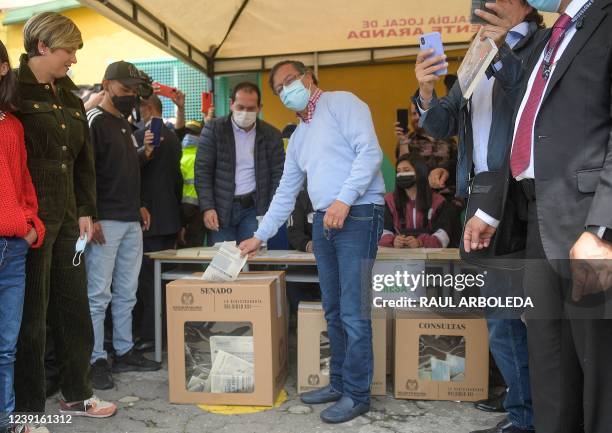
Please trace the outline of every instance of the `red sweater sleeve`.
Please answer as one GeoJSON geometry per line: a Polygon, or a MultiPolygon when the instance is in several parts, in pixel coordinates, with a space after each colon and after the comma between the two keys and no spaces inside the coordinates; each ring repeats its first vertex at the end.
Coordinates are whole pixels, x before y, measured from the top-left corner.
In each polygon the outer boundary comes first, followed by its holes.
{"type": "Polygon", "coordinates": [[[2,203],[2,212],[0,220],[0,235],[12,237],[25,237],[34,226],[38,235],[38,239],[32,247],[39,247],[43,242],[45,234],[45,226],[37,215],[38,211],[38,201],[27,164],[27,156],[24,139],[23,128],[18,119],[9,113],[5,113],[5,118],[0,124],[0,139],[2,139],[2,154],[0,154],[0,166],[2,173],[0,180],[0,203],[2,203]]]}
{"type": "Polygon", "coordinates": [[[424,248],[442,248],[442,245],[440,241],[437,237],[430,234],[422,234],[418,236],[418,238],[421,242],[424,248]]]}
{"type": "Polygon", "coordinates": [[[384,247],[393,247],[394,239],[395,239],[395,235],[391,234],[384,234],[379,241],[379,246],[384,247]]]}

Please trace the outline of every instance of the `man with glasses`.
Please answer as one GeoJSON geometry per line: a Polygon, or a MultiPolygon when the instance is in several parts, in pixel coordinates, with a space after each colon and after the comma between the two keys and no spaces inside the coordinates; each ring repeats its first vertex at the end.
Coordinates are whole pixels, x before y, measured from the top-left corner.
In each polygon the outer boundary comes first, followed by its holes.
{"type": "Polygon", "coordinates": [[[369,108],[353,94],[346,92],[323,92],[318,88],[315,76],[299,61],[283,61],[274,66],[270,74],[270,86],[286,107],[296,112],[300,121],[289,142],[283,175],[273,200],[254,237],[239,244],[243,254],[253,254],[289,218],[306,176],[308,190],[315,212],[313,224],[313,244],[319,275],[322,298],[331,346],[330,385],[301,395],[302,401],[307,404],[336,403],[321,412],[322,421],[333,423],[346,422],[368,411],[370,407],[370,388],[373,366],[369,287],[369,279],[383,225],[384,184],[380,169],[382,154],[375,132],[369,108]]]}

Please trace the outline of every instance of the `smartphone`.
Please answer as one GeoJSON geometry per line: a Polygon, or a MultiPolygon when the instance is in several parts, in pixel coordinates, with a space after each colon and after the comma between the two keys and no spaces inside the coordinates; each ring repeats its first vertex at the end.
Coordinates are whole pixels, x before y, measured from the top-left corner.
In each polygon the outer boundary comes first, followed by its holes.
{"type": "Polygon", "coordinates": [[[159,117],[152,117],[149,128],[149,130],[153,133],[154,137],[153,141],[152,146],[155,147],[159,146],[161,139],[161,132],[163,123],[163,119],[159,117]]]}
{"type": "Polygon", "coordinates": [[[473,24],[488,24],[486,21],[474,13],[475,10],[478,9],[494,14],[493,11],[486,8],[485,4],[489,2],[493,3],[497,0],[471,0],[471,15],[470,22],[473,24]]]}
{"type": "Polygon", "coordinates": [[[203,92],[202,95],[202,106],[201,110],[203,114],[207,114],[211,106],[213,106],[213,92],[203,92]]]}
{"type": "Polygon", "coordinates": [[[177,89],[172,87],[170,87],[156,82],[152,84],[152,85],[154,89],[154,93],[161,96],[171,99],[174,99],[176,96],[177,89]]]}
{"type": "MultiPolygon", "coordinates": [[[[433,32],[425,34],[420,37],[420,46],[421,50],[426,50],[433,49],[435,52],[431,55],[436,57],[444,55],[444,49],[440,32],[433,32]]],[[[448,73],[448,68],[435,72],[435,75],[442,76],[448,73]]]]}
{"type": "Polygon", "coordinates": [[[406,133],[408,129],[409,110],[407,109],[397,109],[396,111],[397,121],[402,129],[404,133],[406,133]]]}

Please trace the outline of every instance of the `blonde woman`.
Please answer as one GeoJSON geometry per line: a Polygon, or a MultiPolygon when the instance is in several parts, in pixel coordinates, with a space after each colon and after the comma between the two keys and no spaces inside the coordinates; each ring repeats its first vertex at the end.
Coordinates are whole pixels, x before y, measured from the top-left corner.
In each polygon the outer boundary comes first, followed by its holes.
{"type": "Polygon", "coordinates": [[[67,75],[71,66],[77,62],[76,53],[83,45],[80,31],[70,19],[55,13],[42,13],[31,18],[24,26],[24,45],[26,53],[21,56],[18,71],[18,85],[21,101],[18,116],[24,126],[29,168],[39,201],[39,214],[48,230],[42,248],[29,251],[26,267],[26,286],[23,319],[18,345],[15,378],[16,412],[45,412],[45,383],[44,360],[46,323],[51,325],[60,375],[60,386],[63,396],[61,411],[68,414],[101,418],[113,415],[117,409],[114,404],[101,401],[93,395],[89,380],[89,363],[93,342],[93,334],[88,301],[85,267],[74,247],[78,239],[82,245],[92,238],[92,219],[96,213],[94,160],[83,103],[71,92],[77,88],[67,75]]]}

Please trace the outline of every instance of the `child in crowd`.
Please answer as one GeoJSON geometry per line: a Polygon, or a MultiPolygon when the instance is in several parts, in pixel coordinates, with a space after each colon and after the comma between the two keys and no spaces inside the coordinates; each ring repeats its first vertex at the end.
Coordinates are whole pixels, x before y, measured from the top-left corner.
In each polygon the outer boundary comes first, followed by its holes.
{"type": "Polygon", "coordinates": [[[453,213],[442,195],[433,192],[428,182],[428,168],[425,161],[421,156],[414,154],[404,154],[397,159],[396,170],[397,174],[395,191],[385,195],[385,207],[384,230],[379,245],[383,247],[406,248],[447,248],[450,242],[450,236],[453,213]]]}

